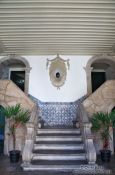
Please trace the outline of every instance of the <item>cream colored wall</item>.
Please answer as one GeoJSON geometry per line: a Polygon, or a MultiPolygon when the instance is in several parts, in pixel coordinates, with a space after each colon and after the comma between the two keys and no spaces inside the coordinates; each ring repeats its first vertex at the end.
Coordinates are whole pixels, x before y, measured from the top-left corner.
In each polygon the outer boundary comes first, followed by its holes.
{"type": "Polygon", "coordinates": [[[50,79],[49,74],[49,70],[46,70],[46,66],[47,58],[50,59],[52,59],[56,57],[56,55],[54,56],[22,56],[27,59],[29,63],[32,68],[30,72],[29,87],[29,93],[42,101],[53,102],[69,102],[74,101],[80,98],[85,95],[86,95],[87,91],[86,73],[84,69],[85,65],[86,67],[87,61],[92,57],[90,56],[59,56],[62,58],[66,60],[66,59],[70,59],[70,70],[67,71],[67,78],[65,84],[59,89],[61,90],[57,90],[57,88],[52,85],[50,79]]]}

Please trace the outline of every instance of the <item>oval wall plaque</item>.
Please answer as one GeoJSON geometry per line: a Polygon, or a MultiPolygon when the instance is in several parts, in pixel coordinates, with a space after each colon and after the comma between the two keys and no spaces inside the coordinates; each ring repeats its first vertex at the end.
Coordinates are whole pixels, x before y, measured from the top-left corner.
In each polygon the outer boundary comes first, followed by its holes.
{"type": "Polygon", "coordinates": [[[66,80],[67,72],[67,66],[69,70],[69,68],[70,64],[69,66],[69,58],[68,60],[64,60],[57,55],[57,57],[52,60],[47,59],[47,68],[50,63],[49,70],[49,74],[52,85],[58,88],[58,89],[62,86],[63,86],[66,80]]]}

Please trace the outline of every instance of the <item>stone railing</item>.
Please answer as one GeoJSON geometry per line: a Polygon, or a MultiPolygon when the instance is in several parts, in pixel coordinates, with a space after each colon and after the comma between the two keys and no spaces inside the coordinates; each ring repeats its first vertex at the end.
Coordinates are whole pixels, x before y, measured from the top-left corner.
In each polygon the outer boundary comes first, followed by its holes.
{"type": "MultiPolygon", "coordinates": [[[[29,109],[30,113],[33,109],[35,104],[25,93],[10,80],[0,80],[0,105],[4,107],[16,105],[17,103],[21,104],[22,108],[27,109],[29,109]]],[[[20,150],[22,152],[24,146],[25,140],[25,127],[18,127],[16,131],[16,149],[20,150]]],[[[8,135],[9,131],[8,123],[6,120],[5,127],[5,132],[4,149],[4,154],[9,155],[9,151],[12,150],[12,137],[8,135]]]]}
{"type": "Polygon", "coordinates": [[[33,109],[33,111],[32,111],[30,119],[26,126],[27,126],[27,133],[25,141],[25,145],[22,153],[22,159],[23,163],[22,166],[25,166],[30,164],[32,157],[33,156],[32,153],[33,148],[36,134],[38,125],[38,109],[36,105],[33,109]]]}
{"type": "Polygon", "coordinates": [[[89,121],[88,115],[87,114],[82,104],[79,106],[79,116],[80,126],[84,142],[85,146],[86,153],[86,157],[89,164],[95,164],[96,162],[96,151],[94,146],[93,139],[91,132],[91,126],[92,126],[90,122],[89,121]]]}
{"type": "Polygon", "coordinates": [[[107,81],[103,84],[93,93],[87,98],[86,99],[85,101],[84,99],[83,105],[89,116],[90,117],[92,117],[93,113],[98,112],[110,112],[113,108],[114,106],[115,108],[115,80],[109,80],[107,81]]]}

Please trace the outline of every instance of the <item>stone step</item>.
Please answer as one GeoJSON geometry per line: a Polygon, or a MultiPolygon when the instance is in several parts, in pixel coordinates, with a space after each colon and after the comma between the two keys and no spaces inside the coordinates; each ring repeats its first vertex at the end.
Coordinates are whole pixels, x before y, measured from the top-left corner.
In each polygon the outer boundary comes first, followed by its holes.
{"type": "Polygon", "coordinates": [[[96,165],[86,165],[82,164],[78,165],[74,164],[75,165],[31,165],[33,164],[27,165],[23,165],[22,163],[22,167],[24,171],[40,171],[38,172],[43,171],[41,172],[45,171],[60,172],[58,171],[63,172],[71,172],[71,173],[76,175],[81,174],[105,174],[103,175],[107,174],[111,174],[111,170],[105,169],[104,167],[96,165]]]}
{"type": "Polygon", "coordinates": [[[60,171],[68,171],[66,172],[75,170],[79,169],[80,171],[80,166],[72,165],[35,165],[29,164],[31,165],[25,166],[22,165],[24,170],[27,171],[55,171],[59,172],[60,171]]]}
{"type": "Polygon", "coordinates": [[[84,144],[80,143],[82,144],[34,144],[34,150],[39,150],[37,149],[44,150],[83,150],[84,148],[84,144]]]}
{"type": "Polygon", "coordinates": [[[49,160],[47,161],[52,160],[66,160],[64,161],[69,160],[86,160],[86,154],[82,153],[78,154],[33,154],[33,158],[31,159],[36,160],[49,160]]]}
{"type": "Polygon", "coordinates": [[[36,165],[76,165],[87,164],[87,160],[86,159],[84,160],[69,160],[65,159],[67,160],[33,160],[32,159],[31,164],[36,165]]]}
{"type": "Polygon", "coordinates": [[[80,129],[37,129],[37,134],[80,134],[80,129]]]}
{"type": "Polygon", "coordinates": [[[77,150],[51,150],[53,149],[49,150],[43,150],[37,149],[39,150],[33,150],[33,153],[42,154],[76,154],[85,153],[85,150],[84,149],[80,150],[79,149],[77,150]]]}
{"type": "Polygon", "coordinates": [[[52,141],[50,142],[55,141],[61,141],[59,142],[63,141],[61,142],[67,141],[71,141],[69,142],[74,141],[82,141],[82,137],[80,136],[45,136],[47,137],[41,136],[36,136],[36,140],[37,142],[42,141],[50,141],[48,142],[52,141]]]}
{"type": "Polygon", "coordinates": [[[38,144],[50,144],[48,145],[55,144],[61,144],[59,145],[66,144],[82,144],[84,142],[82,141],[70,141],[72,142],[68,141],[36,141],[33,143],[38,144]]]}

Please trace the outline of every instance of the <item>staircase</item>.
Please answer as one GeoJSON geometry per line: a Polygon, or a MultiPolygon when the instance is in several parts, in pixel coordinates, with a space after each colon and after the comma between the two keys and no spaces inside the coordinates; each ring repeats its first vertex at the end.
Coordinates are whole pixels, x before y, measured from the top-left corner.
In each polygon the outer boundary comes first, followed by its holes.
{"type": "Polygon", "coordinates": [[[53,128],[51,129],[38,129],[34,145],[33,154],[32,158],[31,165],[30,167],[25,168],[25,170],[55,170],[59,171],[59,170],[63,171],[70,170],[68,171],[76,170],[77,167],[78,169],[77,165],[82,165],[87,164],[85,151],[84,149],[84,145],[81,134],[80,129],[57,129],[53,128]]]}
{"type": "Polygon", "coordinates": [[[26,137],[24,149],[22,155],[22,161],[23,159],[22,167],[24,171],[46,171],[46,174],[48,171],[59,172],[72,172],[75,174],[92,174],[96,173],[101,174],[108,174],[111,172],[103,167],[96,164],[96,153],[91,133],[91,125],[85,112],[83,106],[81,106],[79,116],[80,116],[79,121],[77,128],[47,128],[39,129],[38,127],[39,123],[37,123],[35,119],[28,123],[27,126],[27,135],[26,137]]]}

